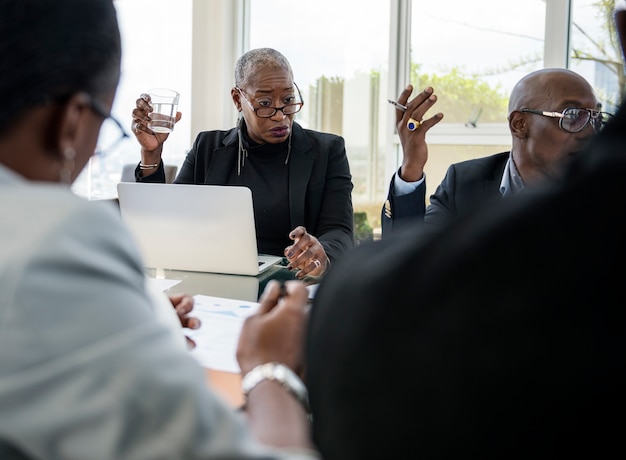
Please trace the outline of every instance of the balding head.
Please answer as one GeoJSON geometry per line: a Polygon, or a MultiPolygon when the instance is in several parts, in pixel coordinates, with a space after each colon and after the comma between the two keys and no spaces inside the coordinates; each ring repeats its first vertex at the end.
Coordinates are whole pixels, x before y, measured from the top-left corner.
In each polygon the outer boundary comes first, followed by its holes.
{"type": "Polygon", "coordinates": [[[518,172],[526,186],[544,179],[554,180],[560,176],[563,166],[582,149],[595,132],[589,125],[579,132],[573,133],[563,130],[558,116],[565,108],[599,109],[601,105],[591,85],[580,75],[570,70],[557,68],[549,68],[533,72],[524,77],[515,85],[509,100],[509,126],[512,136],[512,145],[511,154],[518,172]],[[550,116],[551,112],[559,114],[550,116]]]}
{"type": "MultiPolygon", "coordinates": [[[[530,73],[521,79],[514,87],[510,95],[508,111],[510,116],[512,111],[528,108],[547,110],[555,110],[556,108],[550,106],[555,102],[557,92],[560,96],[565,91],[571,92],[571,100],[579,100],[587,98],[591,96],[595,99],[595,94],[593,89],[589,83],[580,75],[568,69],[556,68],[547,68],[538,70],[530,73]]],[[[594,106],[589,108],[600,107],[597,101],[594,106]]]]}

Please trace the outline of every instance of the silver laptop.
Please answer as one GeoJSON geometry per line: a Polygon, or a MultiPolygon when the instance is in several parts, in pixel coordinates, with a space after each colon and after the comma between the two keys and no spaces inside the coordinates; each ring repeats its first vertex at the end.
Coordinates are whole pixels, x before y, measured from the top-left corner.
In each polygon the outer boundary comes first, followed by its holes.
{"type": "Polygon", "coordinates": [[[119,204],[122,218],[134,235],[143,254],[145,267],[256,276],[281,260],[278,256],[262,255],[258,253],[251,191],[247,187],[150,183],[121,182],[117,185],[119,204]]]}

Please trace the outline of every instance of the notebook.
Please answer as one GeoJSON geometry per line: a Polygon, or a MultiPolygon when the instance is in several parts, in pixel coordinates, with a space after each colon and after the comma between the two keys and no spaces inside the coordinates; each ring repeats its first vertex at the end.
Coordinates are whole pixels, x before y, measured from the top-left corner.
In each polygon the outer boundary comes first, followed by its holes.
{"type": "Polygon", "coordinates": [[[120,182],[117,186],[119,203],[122,219],[135,237],[142,253],[145,267],[205,272],[255,276],[282,260],[282,257],[258,254],[251,190],[247,187],[150,183],[120,182]]]}

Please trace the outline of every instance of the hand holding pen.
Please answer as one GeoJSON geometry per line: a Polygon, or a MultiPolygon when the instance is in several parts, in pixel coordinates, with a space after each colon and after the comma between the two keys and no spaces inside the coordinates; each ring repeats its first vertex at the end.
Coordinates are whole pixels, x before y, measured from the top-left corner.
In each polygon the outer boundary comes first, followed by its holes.
{"type": "Polygon", "coordinates": [[[243,374],[247,373],[256,366],[271,362],[278,362],[287,366],[297,374],[302,375],[304,367],[303,356],[303,349],[305,328],[308,315],[308,291],[303,282],[295,280],[286,281],[283,285],[275,280],[269,280],[259,300],[259,308],[257,312],[246,319],[242,328],[237,349],[237,359],[243,374]]]}
{"type": "Polygon", "coordinates": [[[427,88],[409,102],[409,98],[413,90],[413,85],[408,85],[402,92],[397,101],[388,100],[396,109],[396,125],[403,151],[403,161],[399,172],[400,178],[408,182],[415,182],[423,179],[423,169],[428,159],[428,148],[425,138],[426,132],[443,118],[443,113],[438,113],[428,119],[423,119],[424,115],[438,101],[432,87],[427,88]]]}

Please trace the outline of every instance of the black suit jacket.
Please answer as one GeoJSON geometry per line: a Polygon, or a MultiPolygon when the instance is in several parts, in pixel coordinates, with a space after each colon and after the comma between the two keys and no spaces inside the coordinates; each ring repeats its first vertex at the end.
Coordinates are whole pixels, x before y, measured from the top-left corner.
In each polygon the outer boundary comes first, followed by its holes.
{"type": "Polygon", "coordinates": [[[383,236],[387,236],[405,227],[418,225],[423,221],[426,226],[432,227],[439,226],[455,216],[472,211],[478,204],[501,197],[499,189],[503,174],[510,152],[503,152],[486,157],[464,161],[450,165],[441,183],[430,198],[429,207],[425,206],[426,185],[425,181],[412,193],[400,196],[393,194],[395,174],[391,181],[387,200],[383,208],[381,220],[383,236]]]}
{"type": "MultiPolygon", "coordinates": [[[[313,235],[317,237],[331,260],[335,260],[341,253],[354,246],[353,225],[353,210],[351,196],[353,186],[343,138],[336,135],[304,129],[294,121],[292,137],[292,147],[289,160],[289,196],[291,228],[302,225],[313,235]]],[[[225,185],[232,171],[237,167],[238,141],[237,128],[226,131],[219,130],[200,132],[191,148],[174,183],[216,185],[225,185]]],[[[158,171],[144,179],[139,176],[139,169],[136,170],[136,179],[145,182],[166,182],[162,163],[158,171]]]]}

